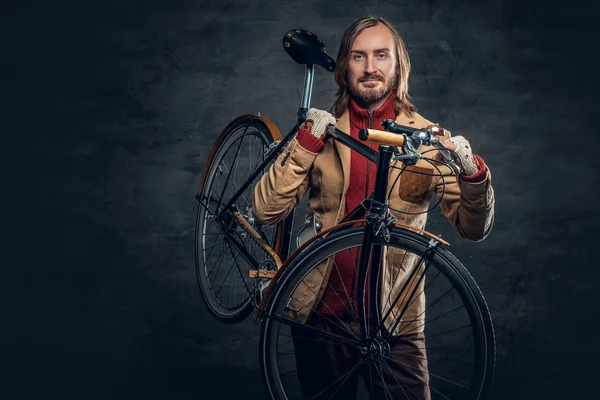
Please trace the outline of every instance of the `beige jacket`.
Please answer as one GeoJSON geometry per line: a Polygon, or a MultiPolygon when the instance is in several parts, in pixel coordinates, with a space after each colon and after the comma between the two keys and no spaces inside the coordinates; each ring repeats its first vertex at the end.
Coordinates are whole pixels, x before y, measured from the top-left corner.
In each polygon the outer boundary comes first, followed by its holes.
{"type": "MultiPolygon", "coordinates": [[[[344,219],[345,197],[349,184],[351,149],[329,138],[320,153],[313,153],[302,148],[294,138],[272,166],[255,187],[253,197],[253,212],[256,219],[264,224],[273,224],[283,220],[302,198],[309,187],[308,215],[318,214],[325,230],[344,219]]],[[[494,197],[489,169],[485,180],[478,183],[470,183],[457,179],[456,175],[445,176],[446,189],[440,207],[462,237],[475,241],[483,240],[492,228],[494,216],[494,197]]],[[[408,172],[412,170],[419,172],[438,173],[427,161],[419,160],[415,166],[409,167],[404,171],[391,194],[390,207],[415,213],[427,210],[434,191],[439,198],[443,191],[442,178],[408,172]]],[[[381,294],[384,310],[389,307],[389,299],[394,299],[419,259],[411,253],[404,258],[404,252],[395,249],[386,252],[381,294]]],[[[299,285],[294,294],[295,304],[289,304],[295,311],[294,319],[305,322],[325,290],[332,259],[320,265],[304,279],[306,285],[299,285]]],[[[397,330],[416,332],[423,331],[425,300],[424,293],[408,307],[397,330]]],[[[428,214],[394,213],[399,222],[424,230],[428,214]]],[[[396,118],[396,122],[402,125],[420,128],[433,124],[415,112],[410,116],[403,114],[396,118]]],[[[350,132],[349,116],[347,111],[337,120],[336,127],[346,133],[350,132]]],[[[399,173],[399,169],[391,169],[388,191],[399,173]]],[[[405,306],[401,301],[393,309],[398,314],[405,306]]],[[[452,172],[441,165],[440,170],[446,175],[452,172]]],[[[386,322],[386,326],[390,327],[394,312],[386,322]]],[[[430,146],[421,146],[420,151],[428,150],[430,146]]]]}

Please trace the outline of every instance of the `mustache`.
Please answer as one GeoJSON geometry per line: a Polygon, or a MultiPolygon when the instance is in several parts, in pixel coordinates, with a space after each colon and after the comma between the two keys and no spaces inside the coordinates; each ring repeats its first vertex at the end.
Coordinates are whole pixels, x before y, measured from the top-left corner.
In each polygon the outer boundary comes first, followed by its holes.
{"type": "Polygon", "coordinates": [[[377,80],[384,81],[384,78],[378,74],[371,74],[369,75],[365,75],[359,79],[360,82],[364,82],[364,81],[376,79],[377,80]]]}

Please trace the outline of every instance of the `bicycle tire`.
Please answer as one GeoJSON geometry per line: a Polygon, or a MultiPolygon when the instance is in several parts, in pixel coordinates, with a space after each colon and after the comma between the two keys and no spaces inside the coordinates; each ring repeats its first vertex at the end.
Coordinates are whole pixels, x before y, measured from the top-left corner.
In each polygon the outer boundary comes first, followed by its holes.
{"type": "MultiPolygon", "coordinates": [[[[425,296],[428,303],[424,319],[429,325],[424,326],[428,381],[427,387],[432,399],[454,399],[477,400],[484,399],[489,391],[493,378],[495,363],[495,341],[492,320],[484,298],[471,275],[458,259],[439,244],[429,250],[428,268],[425,279],[430,279],[423,290],[431,288],[425,296]],[[429,295],[443,290],[429,286],[442,275],[457,293],[451,295],[450,302],[460,299],[465,308],[460,316],[455,313],[450,321],[446,320],[445,324],[454,323],[468,317],[471,329],[459,329],[447,334],[444,340],[433,334],[431,326],[438,327],[441,319],[427,318],[443,297],[430,299],[429,295]],[[457,361],[453,364],[440,367],[442,359],[431,359],[431,353],[437,356],[438,352],[444,356],[457,360],[472,360],[471,372],[461,379],[468,380],[468,389],[455,387],[458,382],[445,382],[438,371],[449,371],[447,376],[459,376],[457,361]],[[462,344],[469,336],[469,331],[472,336],[472,350],[466,350],[470,346],[451,346],[455,344],[462,344]],[[432,278],[431,268],[439,273],[432,278]],[[447,395],[440,391],[440,387],[445,389],[447,395]]],[[[289,327],[292,322],[286,319],[287,308],[296,289],[307,275],[321,262],[347,249],[359,247],[362,243],[364,227],[357,227],[336,233],[313,244],[295,259],[281,276],[268,301],[262,323],[260,341],[260,361],[266,387],[273,400],[290,400],[302,397],[301,392],[292,390],[290,386],[299,384],[300,380],[289,375],[295,366],[298,374],[297,357],[306,355],[295,352],[297,343],[303,342],[321,346],[327,339],[321,332],[306,330],[306,325],[299,331],[308,333],[302,338],[289,327]],[[285,352],[290,341],[293,355],[285,352]],[[284,333],[289,328],[290,336],[284,333]]],[[[390,231],[391,238],[389,245],[422,256],[430,245],[430,238],[404,228],[392,227],[390,231]]],[[[371,395],[364,379],[361,398],[379,398],[371,395]]],[[[345,335],[341,322],[334,321],[336,317],[331,317],[329,321],[340,325],[339,336],[345,335]]],[[[305,398],[323,398],[315,390],[305,398]]],[[[333,388],[326,388],[327,398],[336,398],[335,394],[329,397],[333,388]]],[[[389,362],[382,357],[381,372],[389,362]]],[[[403,390],[405,396],[391,398],[404,398],[412,396],[410,392],[403,390]]],[[[377,238],[374,244],[385,245],[382,238],[377,238]]],[[[408,365],[399,367],[408,370],[408,365]]],[[[384,387],[387,378],[382,378],[384,387]]],[[[354,369],[360,365],[358,360],[354,369]]],[[[331,272],[330,279],[335,274],[331,272]]]]}
{"type": "MultiPolygon", "coordinates": [[[[248,179],[250,174],[263,160],[272,142],[282,139],[279,132],[270,121],[256,115],[245,115],[231,122],[221,134],[212,149],[205,167],[196,199],[198,200],[195,229],[195,263],[198,286],[205,304],[212,315],[219,321],[232,324],[242,321],[252,312],[256,289],[254,279],[248,277],[248,271],[259,268],[259,265],[249,265],[225,239],[223,222],[218,222],[212,219],[220,207],[224,206],[242,183],[248,179]],[[208,239],[213,243],[207,244],[208,239]]],[[[251,200],[254,183],[234,202],[242,215],[250,220],[252,226],[263,233],[263,239],[274,249],[283,231],[283,223],[262,227],[253,221],[251,215],[251,200]]],[[[234,233],[243,247],[260,262],[270,257],[262,249],[253,242],[249,233],[239,231],[234,233]]]]}

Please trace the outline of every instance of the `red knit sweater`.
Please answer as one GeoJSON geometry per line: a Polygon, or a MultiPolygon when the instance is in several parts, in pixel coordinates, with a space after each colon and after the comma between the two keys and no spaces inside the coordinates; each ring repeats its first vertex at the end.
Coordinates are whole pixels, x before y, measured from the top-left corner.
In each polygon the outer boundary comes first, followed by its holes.
{"type": "MultiPolygon", "coordinates": [[[[334,314],[341,317],[345,314],[358,316],[358,305],[356,299],[356,289],[358,281],[359,247],[338,253],[335,258],[334,264],[325,293],[317,307],[317,311],[321,314],[334,314]],[[350,296],[351,302],[347,301],[350,296]]],[[[376,166],[357,152],[351,152],[350,176],[344,212],[344,217],[363,201],[374,188],[376,166]]],[[[352,99],[349,103],[350,134],[353,138],[358,139],[358,131],[362,128],[368,128],[381,129],[381,122],[385,119],[395,119],[394,104],[394,93],[392,93],[381,107],[370,113],[356,104],[352,99]]],[[[324,145],[322,141],[311,134],[309,129],[300,129],[297,138],[300,146],[315,153],[320,151],[324,145]]],[[[474,182],[481,181],[485,178],[486,166],[481,157],[475,156],[480,168],[476,174],[460,177],[464,180],[474,182]]],[[[376,149],[376,144],[370,146],[376,149]]]]}

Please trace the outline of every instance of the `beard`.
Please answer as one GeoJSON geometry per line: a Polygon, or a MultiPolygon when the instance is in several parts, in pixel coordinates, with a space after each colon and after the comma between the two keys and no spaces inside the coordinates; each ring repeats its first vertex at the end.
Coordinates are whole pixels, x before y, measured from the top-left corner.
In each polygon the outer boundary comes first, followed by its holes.
{"type": "Polygon", "coordinates": [[[388,83],[381,75],[375,74],[373,75],[365,75],[357,80],[349,82],[348,91],[355,102],[365,108],[372,104],[385,98],[394,90],[397,89],[398,78],[395,74],[388,83]],[[380,87],[372,88],[364,88],[359,86],[359,83],[368,79],[372,79],[374,78],[378,79],[384,84],[380,87]]]}

